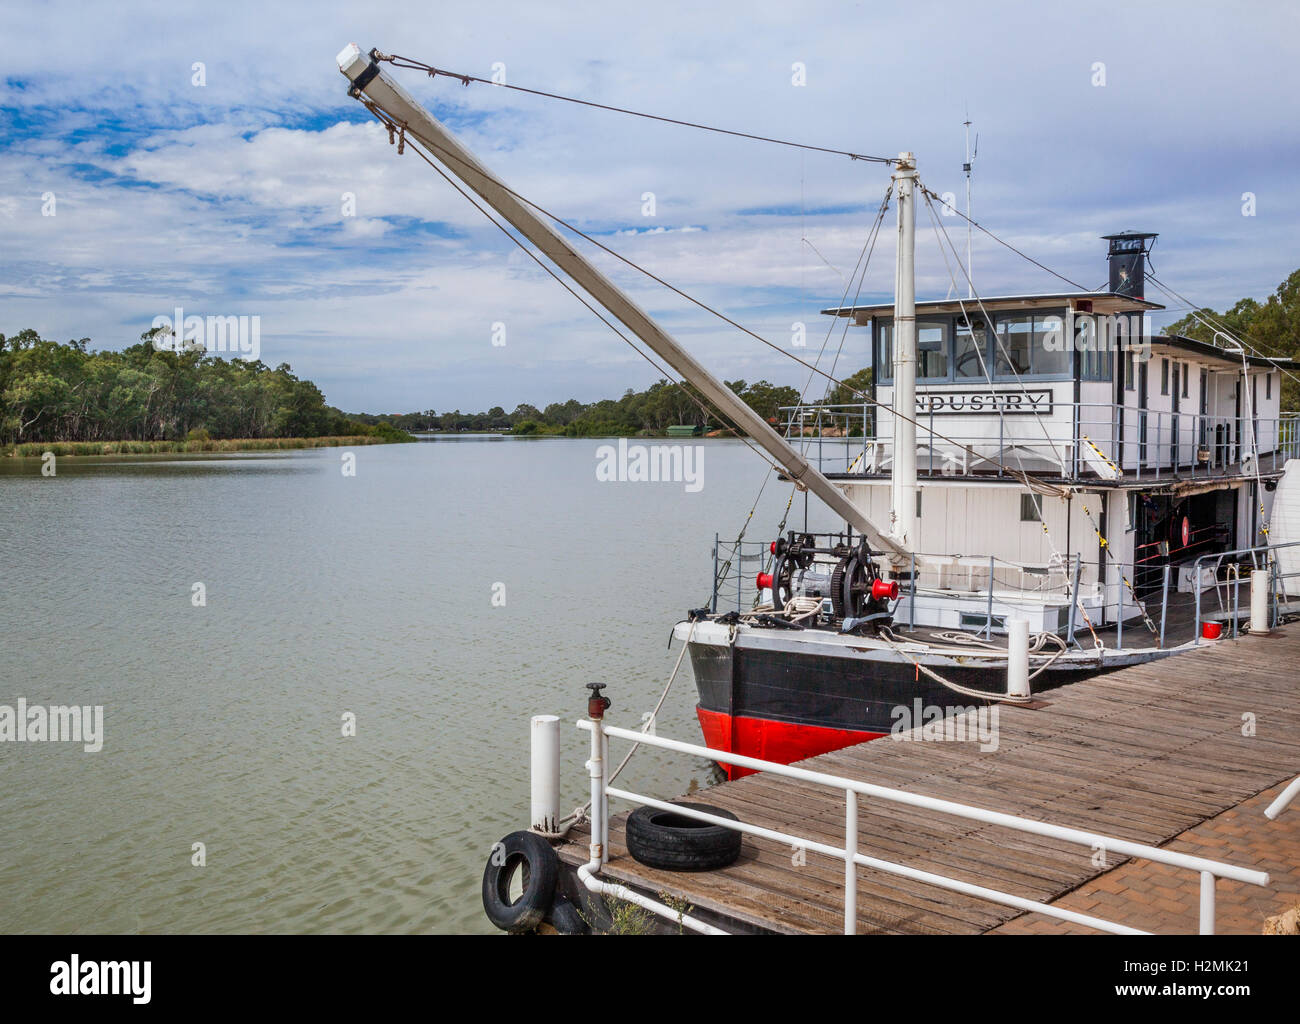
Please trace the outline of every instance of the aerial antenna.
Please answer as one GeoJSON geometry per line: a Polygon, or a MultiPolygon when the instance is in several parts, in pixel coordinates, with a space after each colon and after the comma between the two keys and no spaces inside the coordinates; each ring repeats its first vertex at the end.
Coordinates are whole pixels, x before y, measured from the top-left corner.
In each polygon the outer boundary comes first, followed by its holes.
{"type": "Polygon", "coordinates": [[[966,119],[963,123],[965,128],[965,147],[966,157],[963,168],[966,179],[966,218],[967,222],[966,267],[966,274],[968,282],[968,298],[973,298],[973,270],[971,257],[972,245],[972,231],[971,180],[973,163],[978,151],[978,133],[976,134],[974,155],[971,149],[970,131],[971,123],[967,109],[966,119]]]}

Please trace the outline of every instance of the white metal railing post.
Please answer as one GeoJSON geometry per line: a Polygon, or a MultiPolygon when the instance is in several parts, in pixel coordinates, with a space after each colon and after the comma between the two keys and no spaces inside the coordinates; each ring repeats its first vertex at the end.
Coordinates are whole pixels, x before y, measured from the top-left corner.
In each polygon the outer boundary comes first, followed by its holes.
{"type": "Polygon", "coordinates": [[[591,735],[590,757],[587,763],[590,779],[591,822],[590,845],[590,856],[592,863],[605,864],[607,857],[603,842],[605,798],[602,756],[602,727],[599,721],[592,722],[591,735]]]}
{"type": "Polygon", "coordinates": [[[1265,809],[1264,813],[1269,820],[1275,820],[1286,808],[1295,797],[1300,794],[1300,775],[1283,790],[1283,792],[1265,809]]]}
{"type": "Polygon", "coordinates": [[[1199,932],[1203,935],[1215,935],[1215,893],[1216,877],[1211,871],[1202,871],[1200,875],[1200,923],[1199,932]]]}
{"type": "Polygon", "coordinates": [[[609,762],[608,752],[609,748],[609,741],[602,722],[599,729],[600,743],[600,761],[602,768],[601,785],[601,825],[602,863],[607,863],[609,858],[609,802],[607,782],[605,774],[605,767],[609,762]]]}
{"type": "Polygon", "coordinates": [[[532,830],[552,834],[559,831],[560,785],[560,718],[554,715],[537,715],[531,719],[531,735],[530,822],[532,830]]]}
{"type": "Polygon", "coordinates": [[[857,862],[858,809],[856,792],[848,788],[845,793],[846,818],[845,853],[844,934],[856,935],[857,923],[857,862]]]}

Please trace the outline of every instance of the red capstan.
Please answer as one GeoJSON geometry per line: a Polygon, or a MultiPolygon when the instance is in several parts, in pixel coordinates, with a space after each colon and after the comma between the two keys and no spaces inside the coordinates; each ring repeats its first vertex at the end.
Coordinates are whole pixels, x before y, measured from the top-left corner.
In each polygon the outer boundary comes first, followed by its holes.
{"type": "Polygon", "coordinates": [[[758,573],[756,580],[756,585],[759,590],[768,589],[772,587],[773,574],[767,573],[758,573]]]}
{"type": "Polygon", "coordinates": [[[884,598],[890,600],[898,599],[899,593],[899,584],[897,580],[887,582],[878,578],[873,581],[871,595],[873,599],[879,599],[884,598]]]}

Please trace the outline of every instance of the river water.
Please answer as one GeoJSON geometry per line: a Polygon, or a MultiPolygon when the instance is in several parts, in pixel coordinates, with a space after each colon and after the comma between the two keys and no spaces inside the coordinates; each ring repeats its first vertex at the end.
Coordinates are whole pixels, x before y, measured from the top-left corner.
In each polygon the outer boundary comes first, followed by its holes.
{"type": "MultiPolygon", "coordinates": [[[[72,742],[0,742],[0,932],[490,932],[478,897],[482,868],[493,841],[527,823],[529,718],[543,712],[563,716],[563,807],[585,800],[585,736],[570,724],[584,713],[587,681],[608,682],[614,723],[634,728],[657,698],[677,656],[666,644],[672,624],[709,596],[714,532],[735,536],[768,470],[737,441],[700,441],[702,484],[598,481],[598,441],[475,437],[353,449],[356,475],[345,475],[341,449],[206,456],[63,458],[50,478],[36,459],[0,459],[0,705],[103,705],[103,747],[93,754],[72,742]]],[[[711,764],[642,748],[620,781],[637,790],[668,797],[714,781],[711,764]]],[[[661,735],[699,741],[688,661],[656,723],[661,735]]],[[[749,538],[771,537],[791,491],[774,479],[766,487],[749,538]]],[[[803,524],[800,496],[790,525],[803,524]]]]}

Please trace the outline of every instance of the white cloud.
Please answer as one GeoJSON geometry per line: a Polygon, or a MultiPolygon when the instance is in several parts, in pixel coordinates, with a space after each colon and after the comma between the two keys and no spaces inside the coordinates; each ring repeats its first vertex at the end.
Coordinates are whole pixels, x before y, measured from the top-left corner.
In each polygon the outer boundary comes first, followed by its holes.
{"type": "MultiPolygon", "coordinates": [[[[1294,133],[1281,133],[1300,82],[1296,11],[1269,9],[1270,31],[1260,31],[1261,12],[1171,3],[1121,11],[951,4],[845,6],[832,4],[668,4],[621,10],[609,4],[432,9],[426,4],[229,4],[192,11],[129,3],[101,9],[63,3],[0,12],[9,84],[0,90],[10,129],[0,151],[0,331],[32,326],[57,337],[90,335],[99,346],[132,342],[158,312],[174,307],[263,314],[267,361],[287,360],[344,408],[471,407],[615,393],[652,372],[411,153],[399,158],[377,123],[361,123],[331,58],[349,38],[486,76],[501,61],[511,82],[731,128],[886,155],[913,148],[930,187],[961,193],[962,121],[968,106],[980,135],[975,215],[1029,253],[1089,287],[1106,277],[1100,233],[1134,226],[1162,232],[1156,268],[1202,302],[1223,306],[1246,293],[1263,295],[1295,267],[1294,133]],[[511,325],[508,346],[492,350],[487,330],[498,319],[511,325]],[[1239,194],[1257,192],[1259,217],[1240,217],[1239,194]],[[1107,61],[1107,87],[1089,85],[1092,61],[1107,61]],[[792,62],[806,63],[808,86],[790,86],[792,62]],[[39,215],[44,191],[57,194],[57,217],[39,215]],[[191,63],[205,62],[207,86],[191,86],[191,63]],[[343,194],[355,196],[356,217],[342,216],[343,194]]],[[[492,88],[396,73],[513,187],[753,328],[780,339],[796,317],[821,332],[818,308],[838,301],[888,177],[880,166],[681,129],[492,88]],[[657,218],[640,215],[645,191],[655,192],[657,218]]],[[[802,371],[602,255],[596,259],[724,376],[802,381],[802,371]]],[[[1060,283],[976,234],[976,283],[989,292],[1054,290],[1060,283]]],[[[923,212],[919,218],[918,291],[942,295],[950,285],[923,212]]],[[[892,288],[892,213],[863,294],[892,288]]]]}

